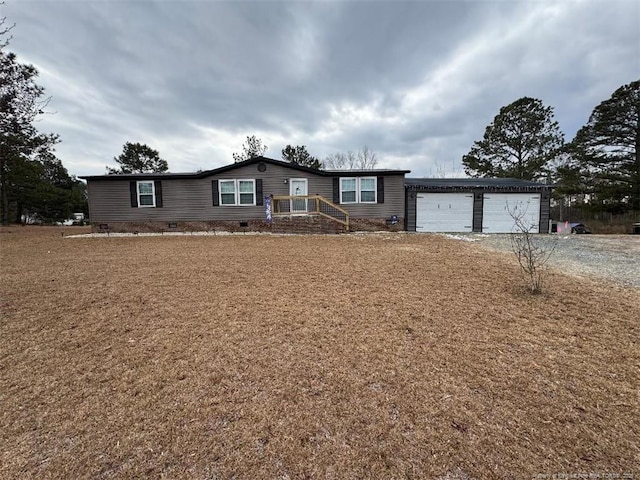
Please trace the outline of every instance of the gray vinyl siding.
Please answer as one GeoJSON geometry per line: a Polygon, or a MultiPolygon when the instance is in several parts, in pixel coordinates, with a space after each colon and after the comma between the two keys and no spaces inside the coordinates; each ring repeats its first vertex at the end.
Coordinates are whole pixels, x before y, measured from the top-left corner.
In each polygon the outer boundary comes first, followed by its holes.
{"type": "Polygon", "coordinates": [[[129,192],[130,180],[116,181],[88,181],[88,191],[92,223],[103,223],[121,221],[171,221],[186,220],[197,221],[210,219],[212,209],[211,182],[204,179],[193,180],[172,179],[162,180],[163,198],[163,208],[145,208],[131,207],[129,192]]]}
{"type": "MultiPolygon", "coordinates": [[[[131,207],[129,184],[133,179],[113,180],[88,180],[89,205],[92,223],[102,223],[126,221],[165,221],[169,222],[226,220],[241,221],[265,218],[264,206],[213,206],[212,193],[212,181],[228,179],[261,179],[263,196],[276,195],[289,195],[289,178],[306,178],[308,182],[308,193],[321,195],[331,201],[333,197],[333,177],[317,175],[288,168],[278,165],[268,164],[265,172],[259,172],[255,163],[215,175],[197,179],[189,178],[153,178],[162,182],[163,208],[143,208],[131,207]]],[[[393,215],[404,216],[404,174],[384,176],[385,202],[381,204],[363,204],[341,205],[354,218],[387,218],[393,215]]]]}
{"type": "MultiPolygon", "coordinates": [[[[405,198],[404,175],[384,175],[384,203],[368,204],[341,204],[340,206],[349,212],[353,218],[388,218],[393,215],[397,215],[400,218],[404,218],[405,202],[405,198]]],[[[333,190],[331,189],[331,194],[326,197],[331,199],[333,190]]],[[[331,183],[333,178],[326,178],[331,183]]]]}
{"type": "MultiPolygon", "coordinates": [[[[88,191],[93,223],[123,221],[198,221],[221,220],[247,220],[264,218],[265,214],[264,206],[213,206],[212,191],[212,181],[228,179],[263,179],[263,195],[289,195],[289,185],[284,183],[284,179],[300,172],[269,164],[265,172],[259,172],[254,164],[216,175],[197,179],[162,179],[163,201],[163,208],[141,208],[131,207],[129,192],[130,180],[120,180],[88,181],[88,191]]],[[[331,180],[320,177],[311,177],[304,173],[302,174],[309,179],[309,189],[312,193],[319,180],[331,180]]],[[[294,178],[304,178],[296,174],[294,178]]]]}

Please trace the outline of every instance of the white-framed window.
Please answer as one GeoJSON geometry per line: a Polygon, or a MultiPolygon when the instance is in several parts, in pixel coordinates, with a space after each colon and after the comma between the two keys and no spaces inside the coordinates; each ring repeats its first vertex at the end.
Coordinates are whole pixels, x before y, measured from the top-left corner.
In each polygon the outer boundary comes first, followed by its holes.
{"type": "Polygon", "coordinates": [[[361,203],[377,203],[377,177],[342,177],[340,180],[340,204],[361,203]]]}
{"type": "Polygon", "coordinates": [[[356,176],[351,178],[340,178],[340,204],[354,203],[358,203],[357,194],[357,180],[356,176]]]}
{"type": "Polygon", "coordinates": [[[251,206],[256,205],[255,179],[232,179],[230,180],[219,180],[219,185],[220,205],[235,206],[251,206]]]}
{"type": "Polygon", "coordinates": [[[239,180],[237,181],[239,196],[239,205],[255,205],[255,180],[239,180]]]}
{"type": "Polygon", "coordinates": [[[235,180],[219,180],[220,190],[220,205],[236,205],[236,184],[235,180]]]}
{"type": "Polygon", "coordinates": [[[137,181],[137,193],[138,207],[155,207],[155,194],[154,181],[137,181]]]}
{"type": "Polygon", "coordinates": [[[359,180],[359,199],[360,203],[377,203],[376,192],[377,181],[376,177],[360,177],[359,180]]]}

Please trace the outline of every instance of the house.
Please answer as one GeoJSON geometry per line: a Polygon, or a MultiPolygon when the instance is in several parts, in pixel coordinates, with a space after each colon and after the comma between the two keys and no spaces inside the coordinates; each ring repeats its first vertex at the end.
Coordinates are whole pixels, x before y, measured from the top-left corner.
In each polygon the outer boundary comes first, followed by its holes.
{"type": "Polygon", "coordinates": [[[448,179],[411,178],[406,180],[406,227],[408,231],[425,232],[463,232],[512,233],[515,222],[514,217],[520,216],[526,223],[532,233],[549,233],[551,186],[534,182],[508,178],[470,178],[448,179]]]}
{"type": "Polygon", "coordinates": [[[257,157],[245,161],[198,173],[121,174],[80,177],[87,181],[90,217],[94,231],[133,232],[196,231],[218,230],[231,231],[265,231],[289,233],[322,233],[367,230],[430,232],[464,232],[509,233],[513,231],[516,217],[520,215],[534,233],[549,233],[551,186],[529,181],[505,178],[464,178],[456,179],[406,178],[407,170],[359,170],[323,171],[264,157],[257,157]]]}
{"type": "Polygon", "coordinates": [[[80,177],[86,180],[89,200],[89,214],[94,231],[142,232],[216,230],[235,231],[313,232],[333,232],[361,230],[404,230],[405,176],[408,170],[375,170],[323,171],[264,157],[255,158],[211,170],[194,173],[165,173],[102,175],[80,177]]]}

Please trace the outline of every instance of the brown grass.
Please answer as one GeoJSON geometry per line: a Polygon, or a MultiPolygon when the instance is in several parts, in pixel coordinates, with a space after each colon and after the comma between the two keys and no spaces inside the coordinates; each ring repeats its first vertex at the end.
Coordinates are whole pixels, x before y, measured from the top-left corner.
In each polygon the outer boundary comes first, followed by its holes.
{"type": "Polygon", "coordinates": [[[472,244],[429,235],[403,235],[278,237],[266,236],[64,239],[57,228],[13,228],[0,230],[2,272],[0,282],[0,478],[531,478],[539,474],[639,474],[640,434],[638,388],[640,384],[639,291],[552,274],[547,295],[533,297],[525,293],[515,263],[508,255],[489,253],[472,244]]]}

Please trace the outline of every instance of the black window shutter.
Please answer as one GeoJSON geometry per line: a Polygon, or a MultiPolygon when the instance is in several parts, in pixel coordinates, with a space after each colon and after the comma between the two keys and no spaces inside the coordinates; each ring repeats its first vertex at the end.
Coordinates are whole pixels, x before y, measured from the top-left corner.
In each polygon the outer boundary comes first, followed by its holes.
{"type": "Polygon", "coordinates": [[[384,203],[384,177],[377,177],[377,203],[384,203]]]}
{"type": "Polygon", "coordinates": [[[212,180],[212,196],[213,206],[219,206],[219,197],[218,180],[212,180]]]}
{"type": "Polygon", "coordinates": [[[256,179],[255,181],[256,195],[256,205],[261,206],[264,204],[262,179],[256,179]]]}
{"type": "Polygon", "coordinates": [[[154,181],[155,199],[155,204],[156,208],[162,208],[163,206],[162,189],[162,182],[160,181],[154,181]]]}
{"type": "Polygon", "coordinates": [[[131,180],[130,185],[130,198],[131,206],[132,208],[136,208],[138,207],[137,196],[137,182],[131,180]]]}
{"type": "Polygon", "coordinates": [[[340,188],[339,184],[340,180],[338,177],[334,177],[333,180],[333,203],[338,204],[340,203],[340,188]]]}

